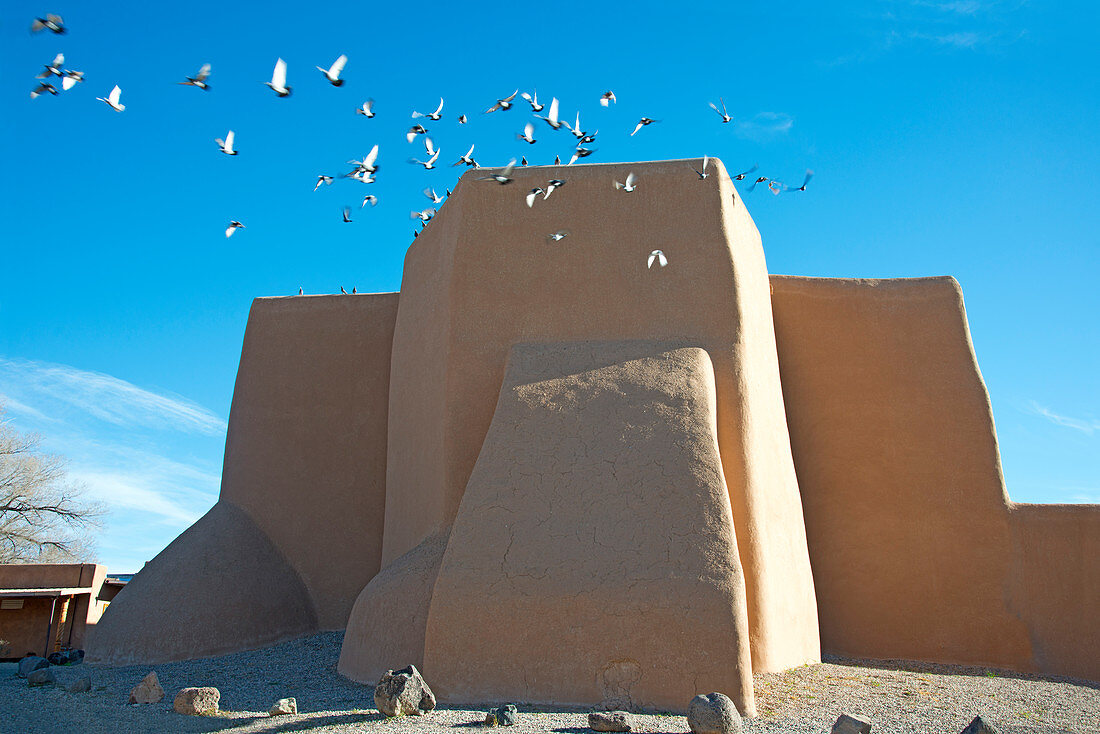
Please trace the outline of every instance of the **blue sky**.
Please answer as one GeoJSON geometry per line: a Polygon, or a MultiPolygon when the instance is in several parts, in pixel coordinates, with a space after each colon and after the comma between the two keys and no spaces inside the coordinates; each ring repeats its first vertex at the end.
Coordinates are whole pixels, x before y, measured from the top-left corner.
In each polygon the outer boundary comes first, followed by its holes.
{"type": "Polygon", "coordinates": [[[194,4],[7,1],[0,10],[0,181],[0,391],[14,426],[43,433],[50,449],[70,456],[72,474],[113,507],[99,557],[116,571],[135,570],[216,500],[227,415],[249,303],[254,296],[327,292],[396,290],[413,228],[408,211],[430,205],[419,190],[451,186],[460,170],[448,165],[475,142],[478,161],[496,166],[521,153],[542,164],[570,152],[572,137],[539,124],[533,147],[514,139],[530,116],[528,107],[485,116],[482,110],[517,87],[560,98],[564,117],[600,131],[591,162],[717,156],[732,170],[760,163],[761,173],[797,184],[808,167],[817,173],[806,194],[774,197],[759,189],[745,199],[760,230],[771,273],[853,277],[956,276],[963,288],[978,359],[992,396],[1009,493],[1015,501],[1100,501],[1100,295],[1100,221],[1096,173],[1100,166],[1100,51],[1094,37],[1100,11],[1094,3],[898,0],[668,4],[365,3],[283,4],[244,2],[207,10],[194,4]],[[445,165],[428,173],[404,162],[423,148],[404,141],[412,110],[431,111],[443,95],[445,120],[428,125],[445,165]],[[60,51],[88,80],[60,96],[29,99],[35,74],[60,51]],[[379,143],[380,181],[369,187],[345,180],[313,193],[316,175],[338,173],[379,143]],[[288,60],[292,97],[278,100],[263,84],[278,56],[288,60]],[[30,35],[29,21],[49,11],[63,15],[70,33],[30,35]],[[328,65],[343,52],[349,56],[341,89],[326,84],[313,66],[328,65]],[[210,92],[176,85],[206,61],[213,65],[210,92]],[[222,156],[212,141],[235,129],[240,156],[222,156]],[[706,104],[721,96],[736,121],[724,126],[706,104]],[[94,99],[122,86],[122,114],[94,99]],[[369,121],[352,111],[371,96],[379,116],[369,121]],[[231,218],[247,226],[227,241],[222,232],[231,218]],[[642,114],[662,121],[628,136],[642,114]],[[368,189],[381,199],[375,209],[357,207],[368,189]],[[606,88],[620,100],[607,110],[596,102],[606,88]],[[353,224],[339,221],[343,205],[353,206],[353,224]]]}

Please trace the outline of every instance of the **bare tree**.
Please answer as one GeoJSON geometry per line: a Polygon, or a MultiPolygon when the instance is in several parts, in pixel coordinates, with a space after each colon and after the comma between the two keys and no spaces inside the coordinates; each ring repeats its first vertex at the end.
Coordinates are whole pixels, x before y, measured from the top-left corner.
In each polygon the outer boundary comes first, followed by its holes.
{"type": "Polygon", "coordinates": [[[77,560],[87,561],[93,549],[90,532],[98,527],[103,508],[84,499],[82,488],[67,479],[64,460],[60,457],[44,453],[40,449],[41,439],[39,435],[18,432],[3,420],[3,407],[0,405],[0,563],[57,562],[77,560]]]}

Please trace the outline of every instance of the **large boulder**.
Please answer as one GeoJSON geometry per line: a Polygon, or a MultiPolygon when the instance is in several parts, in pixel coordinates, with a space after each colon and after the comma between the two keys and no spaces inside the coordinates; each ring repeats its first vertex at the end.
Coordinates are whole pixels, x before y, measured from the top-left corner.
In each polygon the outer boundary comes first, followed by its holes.
{"type": "Polygon", "coordinates": [[[506,704],[502,706],[493,708],[488,711],[484,720],[484,724],[489,727],[504,726],[513,726],[516,724],[518,711],[514,704],[506,704]]]}
{"type": "Polygon", "coordinates": [[[389,717],[408,715],[420,715],[434,709],[436,705],[435,696],[415,666],[411,665],[399,671],[388,670],[377,683],[374,694],[375,703],[379,712],[389,717]]]}
{"type": "Polygon", "coordinates": [[[17,675],[22,678],[27,678],[29,673],[36,670],[49,667],[50,664],[47,659],[39,656],[33,656],[29,655],[19,660],[17,675]]]}
{"type": "Polygon", "coordinates": [[[176,713],[187,715],[207,715],[219,711],[220,691],[214,687],[187,687],[180,690],[174,698],[173,708],[176,713]]]}
{"type": "Polygon", "coordinates": [[[721,693],[713,692],[709,694],[696,696],[690,701],[687,719],[690,730],[695,734],[739,734],[742,730],[742,722],[740,714],[730,698],[721,693]]]}
{"type": "Polygon", "coordinates": [[[628,732],[632,731],[633,722],[629,713],[625,711],[610,711],[606,712],[589,712],[588,719],[589,728],[595,731],[602,732],[628,732]]]}
{"type": "Polygon", "coordinates": [[[152,704],[160,702],[163,698],[165,693],[159,682],[158,678],[155,671],[151,671],[130,691],[129,700],[129,704],[152,704]]]}
{"type": "Polygon", "coordinates": [[[57,682],[56,677],[53,671],[49,666],[31,671],[27,676],[28,686],[33,687],[53,684],[57,682]]]}
{"type": "Polygon", "coordinates": [[[296,698],[292,697],[278,699],[268,710],[269,716],[293,715],[298,713],[296,698]]]}

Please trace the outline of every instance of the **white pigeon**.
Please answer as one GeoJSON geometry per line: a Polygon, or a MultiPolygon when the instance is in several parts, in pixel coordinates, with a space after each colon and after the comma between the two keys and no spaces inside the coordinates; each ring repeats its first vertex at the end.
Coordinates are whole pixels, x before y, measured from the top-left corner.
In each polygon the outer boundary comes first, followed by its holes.
{"type": "Polygon", "coordinates": [[[525,125],[523,134],[517,134],[517,139],[525,141],[530,144],[534,144],[537,140],[533,137],[534,129],[534,125],[529,122],[525,125]]]}
{"type": "Polygon", "coordinates": [[[233,130],[229,130],[224,140],[220,138],[216,138],[215,141],[222,152],[228,155],[236,155],[240,152],[233,149],[235,134],[233,130]]]}
{"type": "Polygon", "coordinates": [[[369,194],[364,197],[361,207],[362,209],[368,203],[370,203],[372,207],[377,205],[379,199],[374,195],[369,194]]]}
{"type": "Polygon", "coordinates": [[[234,234],[237,229],[242,229],[245,227],[240,221],[232,220],[225,231],[225,237],[228,238],[234,234]]]}
{"type": "Polygon", "coordinates": [[[571,165],[581,158],[586,157],[595,152],[595,149],[589,149],[579,146],[575,150],[568,164],[566,165],[571,165]]]}
{"type": "Polygon", "coordinates": [[[434,145],[432,138],[425,136],[424,143],[427,155],[432,156],[438,156],[438,149],[434,145]]]}
{"type": "Polygon", "coordinates": [[[494,173],[484,177],[480,177],[476,180],[483,181],[494,181],[501,185],[506,185],[512,183],[511,175],[516,162],[514,158],[498,173],[494,173]]]}
{"type": "Polygon", "coordinates": [[[536,89],[532,95],[526,92],[521,93],[521,97],[529,102],[533,112],[541,112],[545,105],[538,103],[537,93],[536,89]]]}
{"type": "Polygon", "coordinates": [[[544,196],[544,200],[549,198],[549,197],[555,189],[565,185],[566,181],[565,180],[553,179],[548,182],[544,196]]]}
{"type": "Polygon", "coordinates": [[[465,114],[461,114],[457,119],[458,123],[461,124],[466,124],[468,121],[467,117],[465,114]]]}
{"type": "Polygon", "coordinates": [[[78,83],[84,81],[84,72],[69,70],[65,70],[63,79],[62,80],[62,89],[66,91],[70,90],[78,83]]]}
{"type": "Polygon", "coordinates": [[[642,117],[631,134],[633,137],[642,127],[647,126],[656,122],[659,122],[659,120],[655,120],[647,117],[642,117]]]}
{"type": "Polygon", "coordinates": [[[498,99],[495,104],[486,110],[485,113],[487,114],[497,110],[507,110],[511,108],[513,104],[512,101],[518,93],[518,88],[510,95],[502,99],[498,99]]]}
{"type": "Polygon", "coordinates": [[[107,98],[95,98],[98,100],[104,102],[117,111],[120,112],[124,110],[126,106],[119,103],[119,99],[121,94],[121,88],[116,84],[107,98]]]}
{"type": "Polygon", "coordinates": [[[423,222],[426,223],[432,219],[437,211],[433,208],[429,208],[421,211],[410,211],[410,218],[414,219],[418,219],[423,222]]]}
{"type": "Polygon", "coordinates": [[[608,107],[610,103],[616,102],[616,97],[613,91],[609,91],[604,92],[601,96],[600,101],[601,106],[608,107]]]}
{"type": "Polygon", "coordinates": [[[415,111],[412,114],[412,118],[424,117],[436,121],[440,120],[442,117],[442,111],[444,104],[442,96],[440,99],[439,105],[435,111],[431,113],[422,113],[415,111]]]}
{"type": "Polygon", "coordinates": [[[547,235],[547,238],[555,242],[558,242],[565,238],[570,233],[566,230],[561,230],[547,235]]]}
{"type": "Polygon", "coordinates": [[[274,67],[271,81],[264,83],[271,88],[280,97],[286,97],[290,95],[292,90],[286,83],[287,75],[287,67],[286,63],[283,59],[278,58],[274,67]]]}
{"type": "Polygon", "coordinates": [[[180,82],[177,84],[195,86],[206,91],[209,87],[206,81],[211,71],[211,65],[208,63],[204,63],[195,77],[186,77],[186,82],[180,82]]]}
{"type": "Polygon", "coordinates": [[[472,144],[468,152],[462,156],[456,162],[452,164],[452,167],[464,164],[470,167],[478,168],[479,167],[476,161],[472,157],[475,145],[472,144]]]}
{"type": "MultiPolygon", "coordinates": [[[[440,149],[435,149],[433,155],[426,161],[421,161],[415,158],[410,158],[408,162],[423,166],[427,170],[431,170],[435,167],[435,163],[439,157],[440,153],[440,149]]],[[[430,148],[430,138],[425,146],[430,148]]]]}
{"type": "Polygon", "coordinates": [[[64,57],[63,53],[58,53],[50,64],[44,65],[46,69],[34,78],[41,79],[47,78],[52,75],[61,77],[63,75],[63,71],[62,67],[64,63],[64,57]]]}
{"type": "Polygon", "coordinates": [[[629,172],[624,184],[618,181],[613,182],[617,190],[622,190],[626,192],[633,192],[636,188],[636,178],[634,172],[629,172]]]}
{"type": "Polygon", "coordinates": [[[728,123],[732,121],[732,117],[727,113],[724,101],[720,96],[721,110],[712,102],[708,102],[709,106],[721,117],[723,123],[728,123]]]}
{"type": "Polygon", "coordinates": [[[531,190],[526,196],[526,203],[529,208],[532,208],[536,199],[540,194],[544,194],[545,190],[540,187],[536,187],[531,190]]]}
{"type": "Polygon", "coordinates": [[[320,67],[316,67],[332,85],[338,87],[343,85],[346,80],[339,78],[348,59],[346,55],[340,55],[328,69],[320,67]]]}
{"type": "Polygon", "coordinates": [[[374,117],[373,106],[375,102],[373,99],[369,99],[360,106],[360,107],[356,109],[356,114],[363,115],[369,119],[374,117]]]}
{"type": "Polygon", "coordinates": [[[426,128],[419,124],[413,126],[407,131],[406,136],[407,142],[412,143],[417,135],[425,134],[428,132],[426,128]]]}
{"type": "Polygon", "coordinates": [[[370,152],[361,161],[353,160],[348,161],[348,163],[356,166],[359,171],[373,173],[377,171],[376,161],[379,151],[379,147],[376,143],[372,148],[370,152]]]}
{"type": "Polygon", "coordinates": [[[317,181],[315,185],[314,191],[318,190],[322,184],[327,185],[331,185],[333,181],[333,176],[323,175],[324,174],[317,176],[317,181]]]}
{"type": "Polygon", "coordinates": [[[556,97],[552,99],[547,116],[536,115],[534,116],[545,121],[555,130],[559,129],[564,123],[559,120],[559,103],[556,97]]]}
{"type": "Polygon", "coordinates": [[[655,262],[662,268],[666,266],[668,261],[664,253],[660,250],[653,250],[650,254],[647,261],[647,268],[651,270],[655,262]]]}
{"type": "Polygon", "coordinates": [[[435,204],[440,204],[444,202],[444,198],[439,196],[432,188],[429,187],[424,189],[422,193],[428,198],[435,204]]]}
{"type": "Polygon", "coordinates": [[[344,177],[366,184],[370,184],[375,183],[376,180],[373,175],[369,172],[357,169],[358,170],[345,174],[344,177]]]}
{"type": "Polygon", "coordinates": [[[579,110],[576,115],[575,123],[573,127],[569,127],[567,123],[566,124],[572,134],[579,139],[585,137],[585,132],[581,129],[579,121],[579,110]]]}
{"type": "Polygon", "coordinates": [[[709,175],[706,169],[707,169],[709,160],[709,156],[705,155],[702,160],[702,165],[701,170],[697,170],[692,167],[692,170],[696,172],[700,179],[706,179],[709,175]]]}

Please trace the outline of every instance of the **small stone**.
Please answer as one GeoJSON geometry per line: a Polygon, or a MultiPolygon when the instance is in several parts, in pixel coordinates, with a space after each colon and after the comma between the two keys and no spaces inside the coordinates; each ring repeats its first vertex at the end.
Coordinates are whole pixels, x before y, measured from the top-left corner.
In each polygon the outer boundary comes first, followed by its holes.
{"type": "Polygon", "coordinates": [[[268,712],[270,716],[291,715],[298,713],[296,699],[292,697],[280,699],[274,703],[268,712]]]}
{"type": "Polygon", "coordinates": [[[27,675],[28,686],[34,687],[56,683],[56,677],[50,667],[35,669],[27,675]]]}
{"type": "Polygon", "coordinates": [[[405,715],[420,715],[434,709],[436,705],[436,698],[415,666],[411,665],[399,671],[388,670],[381,678],[375,688],[374,699],[379,712],[389,717],[405,715]]]}
{"type": "Polygon", "coordinates": [[[22,678],[27,678],[28,674],[36,670],[49,667],[49,663],[47,659],[37,656],[28,656],[21,659],[19,662],[17,675],[22,678]]]}
{"type": "Polygon", "coordinates": [[[86,692],[91,690],[91,675],[85,675],[68,683],[65,687],[69,693],[77,693],[86,692]]]}
{"type": "Polygon", "coordinates": [[[705,695],[697,695],[690,701],[688,713],[688,724],[693,734],[733,734],[742,732],[741,717],[733,701],[723,694],[716,692],[705,695]]]}
{"type": "Polygon", "coordinates": [[[848,715],[842,714],[833,726],[831,730],[831,734],[869,734],[871,730],[871,725],[848,715]]]}
{"type": "Polygon", "coordinates": [[[970,723],[960,734],[999,734],[999,731],[991,724],[983,719],[979,714],[970,723]]]}
{"type": "Polygon", "coordinates": [[[625,711],[610,711],[608,712],[590,712],[588,715],[588,721],[589,727],[595,731],[604,732],[631,732],[633,723],[629,713],[625,711]]]}
{"type": "Polygon", "coordinates": [[[203,715],[219,712],[220,691],[214,687],[188,687],[180,690],[175,697],[173,704],[173,708],[176,713],[187,715],[203,715]]]}
{"type": "Polygon", "coordinates": [[[486,714],[485,721],[485,725],[493,727],[498,726],[511,726],[515,725],[518,711],[516,706],[512,704],[506,704],[506,705],[492,709],[486,714]]]}
{"type": "Polygon", "coordinates": [[[129,698],[129,703],[134,704],[151,704],[160,702],[164,696],[164,692],[154,671],[146,675],[140,683],[131,690],[129,698]]]}

